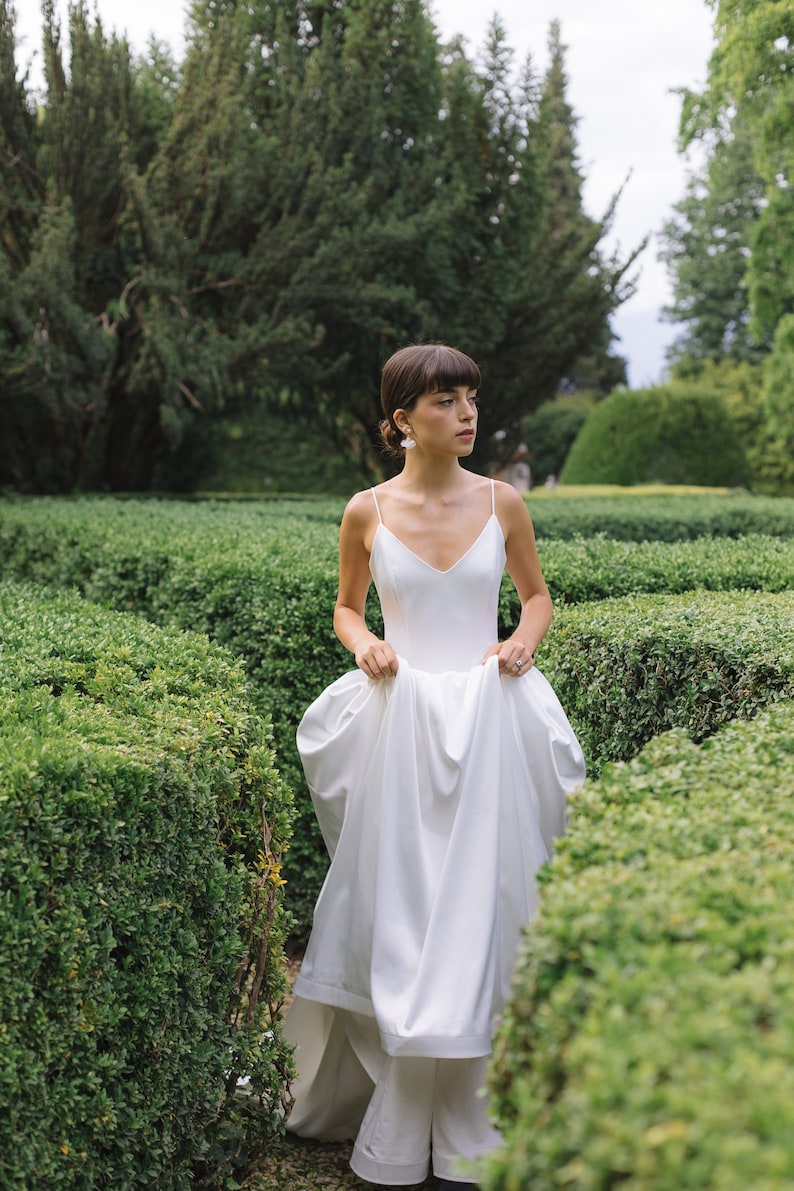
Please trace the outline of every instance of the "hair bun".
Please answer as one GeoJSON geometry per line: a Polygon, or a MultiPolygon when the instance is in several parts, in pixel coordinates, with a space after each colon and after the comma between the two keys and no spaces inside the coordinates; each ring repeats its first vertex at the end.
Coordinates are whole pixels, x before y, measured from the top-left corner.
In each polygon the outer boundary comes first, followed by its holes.
{"type": "Polygon", "coordinates": [[[403,455],[403,449],[401,446],[401,441],[403,436],[391,422],[387,419],[382,419],[379,424],[379,429],[382,441],[387,451],[399,455],[403,455]]]}

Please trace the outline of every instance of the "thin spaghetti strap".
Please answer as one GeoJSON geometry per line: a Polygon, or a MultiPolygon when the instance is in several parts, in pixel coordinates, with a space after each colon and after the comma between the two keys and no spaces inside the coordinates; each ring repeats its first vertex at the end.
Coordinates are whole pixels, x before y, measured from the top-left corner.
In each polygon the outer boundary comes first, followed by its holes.
{"type": "Polygon", "coordinates": [[[376,494],[375,487],[372,487],[370,490],[374,501],[378,517],[379,524],[383,524],[381,513],[379,505],[376,494]]]}
{"type": "Polygon", "coordinates": [[[495,484],[493,479],[491,479],[491,486],[492,508],[492,516],[495,515],[495,484]]]}

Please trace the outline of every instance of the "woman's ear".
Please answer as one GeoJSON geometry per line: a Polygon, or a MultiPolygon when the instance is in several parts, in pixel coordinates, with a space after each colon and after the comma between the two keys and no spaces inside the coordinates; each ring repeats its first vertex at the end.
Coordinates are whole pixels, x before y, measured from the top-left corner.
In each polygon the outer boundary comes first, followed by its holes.
{"type": "Polygon", "coordinates": [[[401,408],[399,408],[394,411],[393,418],[394,423],[400,432],[405,434],[410,432],[410,425],[406,411],[401,408]]]}

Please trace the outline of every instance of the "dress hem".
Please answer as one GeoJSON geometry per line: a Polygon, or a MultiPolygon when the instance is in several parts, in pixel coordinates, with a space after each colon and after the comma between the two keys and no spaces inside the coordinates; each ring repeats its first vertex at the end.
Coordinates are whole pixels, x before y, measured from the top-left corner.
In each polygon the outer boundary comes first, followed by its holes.
{"type": "Polygon", "coordinates": [[[371,999],[360,994],[353,993],[347,990],[314,981],[300,973],[296,981],[294,989],[295,995],[310,1001],[318,1002],[332,1008],[348,1010],[370,1018],[375,1018],[374,1008],[371,999]]]}
{"type": "MultiPolygon", "coordinates": [[[[414,1057],[444,1059],[469,1059],[489,1056],[492,1052],[492,1033],[468,1035],[410,1035],[391,1033],[378,1027],[381,1046],[385,1054],[395,1057],[414,1057]]],[[[371,1000],[358,994],[316,982],[299,975],[295,985],[295,996],[331,1009],[353,1012],[377,1021],[371,1000]]]]}

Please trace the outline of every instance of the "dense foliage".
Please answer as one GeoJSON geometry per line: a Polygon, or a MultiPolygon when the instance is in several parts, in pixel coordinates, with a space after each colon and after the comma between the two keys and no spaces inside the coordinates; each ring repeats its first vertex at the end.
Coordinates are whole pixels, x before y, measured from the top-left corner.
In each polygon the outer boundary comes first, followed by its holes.
{"type": "MultiPolygon", "coordinates": [[[[494,1191],[550,1182],[563,1170],[568,1186],[601,1191],[629,1179],[640,1188],[773,1186],[788,1159],[780,1147],[790,1131],[790,1088],[784,1074],[792,1023],[785,909],[790,899],[791,699],[794,694],[794,501],[735,494],[608,493],[582,499],[562,490],[529,496],[544,569],[559,609],[538,661],[570,713],[598,779],[573,800],[571,830],[545,873],[542,915],[532,928],[499,1045],[493,1090],[506,1145],[480,1181],[494,1191]]],[[[227,659],[192,635],[163,635],[139,621],[29,590],[11,608],[9,676],[27,675],[49,715],[45,727],[65,813],[87,817],[86,774],[97,776],[89,791],[124,791],[136,765],[131,802],[155,827],[179,802],[194,755],[216,760],[232,786],[243,757],[228,741],[261,742],[246,699],[275,714],[281,770],[298,779],[293,728],[309,701],[351,662],[331,632],[341,500],[226,502],[122,501],[106,499],[9,500],[0,504],[0,564],[6,574],[79,590],[97,601],[176,627],[199,628],[243,657],[251,681],[234,713],[217,692],[227,659]],[[172,662],[190,696],[173,723],[172,662]],[[151,808],[148,791],[161,777],[174,797],[151,808]],[[77,735],[91,744],[74,764],[77,735]],[[213,690],[212,716],[204,715],[208,680],[213,690]],[[191,659],[201,657],[199,697],[191,659]]],[[[326,859],[301,789],[287,895],[304,932],[326,859]]],[[[42,1158],[65,1186],[84,1161],[69,1138],[96,1150],[101,1121],[83,1114],[42,1158]]],[[[179,1120],[165,1122],[163,1148],[130,1142],[129,1162],[175,1162],[168,1185],[180,1186],[177,1161],[199,1158],[179,1120]]],[[[166,906],[139,899],[140,936],[163,930],[163,964],[176,971],[168,933],[175,894],[166,906]]],[[[39,724],[26,687],[18,706],[35,713],[15,720],[10,756],[29,760],[42,749],[24,744],[39,724]]],[[[205,1158],[222,1157],[253,1121],[225,1119],[205,1158]]],[[[83,960],[72,980],[104,988],[101,947],[83,960]]],[[[162,850],[147,853],[142,830],[130,855],[157,885],[162,850]]],[[[96,839],[90,835],[69,850],[69,872],[88,873],[96,839]]],[[[140,820],[113,813],[101,843],[130,838],[140,820]]],[[[178,884],[207,840],[199,831],[169,877],[178,884]]],[[[516,620],[516,595],[506,581],[499,606],[503,632],[516,620]]],[[[85,1093],[105,1098],[116,1068],[103,1051],[102,1076],[85,1093]]],[[[179,1059],[222,1070],[214,1034],[209,1048],[179,1059]]],[[[172,986],[150,963],[143,1005],[172,986]]],[[[278,891],[283,873],[265,854],[253,871],[278,891]]],[[[127,1123],[138,1138],[155,1127],[143,1107],[127,1123]]],[[[52,999],[53,1018],[72,1005],[70,983],[52,999]]],[[[83,997],[65,1031],[78,1028],[90,999],[83,997]]],[[[107,908],[83,898],[80,914],[108,914],[107,908]]],[[[274,1040],[254,1023],[269,1063],[274,1040]]],[[[155,1083],[151,1103],[162,1111],[166,1093],[155,1083]]],[[[243,826],[237,848],[256,836],[253,823],[243,826]]],[[[269,1068],[270,1108],[277,1107],[274,1068],[269,1068]]],[[[169,840],[192,828],[171,820],[169,840]]],[[[36,1109],[52,1105],[42,1084],[36,1109]]]]}
{"type": "Polygon", "coordinates": [[[541,914],[529,932],[512,999],[498,1042],[498,1056],[492,1079],[498,1120],[506,1141],[482,1182],[490,1191],[559,1186],[599,1191],[625,1184],[640,1191],[738,1191],[789,1187],[794,1181],[794,995],[789,909],[794,887],[794,704],[786,702],[746,723],[736,722],[697,746],[680,730],[658,737],[631,763],[611,766],[573,800],[569,832],[544,878],[541,914]]]}
{"type": "Polygon", "coordinates": [[[706,166],[693,178],[687,195],[667,227],[664,254],[672,271],[674,295],[670,316],[684,327],[672,351],[678,360],[738,361],[766,357],[762,384],[762,423],[753,439],[757,478],[768,488],[783,492],[794,489],[794,247],[794,121],[794,21],[789,0],[708,0],[715,14],[715,43],[703,92],[685,94],[681,122],[682,148],[697,141],[706,153],[706,166]]]}
{"type": "Polygon", "coordinates": [[[554,627],[543,647],[541,665],[571,718],[589,761],[596,765],[606,760],[627,759],[651,738],[672,727],[685,727],[694,740],[703,739],[731,719],[751,717],[770,702],[785,697],[794,698],[794,592],[790,589],[779,593],[699,591],[671,596],[633,596],[569,607],[556,618],[554,627]]]}
{"type": "Polygon", "coordinates": [[[701,171],[690,177],[685,197],[674,207],[674,215],[664,227],[662,257],[670,272],[673,294],[667,317],[683,327],[670,352],[671,359],[680,361],[757,360],[770,345],[769,336],[759,342],[750,332],[750,312],[745,278],[752,239],[764,204],[764,186],[754,167],[752,138],[748,128],[735,120],[729,137],[717,140],[701,171]]]}
{"type": "MultiPolygon", "coordinates": [[[[336,592],[336,539],[344,502],[329,500],[197,503],[95,499],[63,500],[8,501],[0,506],[0,563],[4,573],[62,587],[76,587],[93,601],[140,612],[158,623],[202,630],[244,659],[258,705],[271,716],[279,766],[297,794],[295,836],[285,863],[290,908],[304,931],[327,863],[295,751],[294,732],[302,712],[325,685],[351,667],[350,658],[332,632],[332,610],[336,592]]],[[[783,591],[794,585],[794,501],[731,495],[611,495],[584,499],[553,494],[528,499],[540,540],[541,558],[555,601],[591,601],[618,594],[745,589],[783,591]]],[[[505,580],[501,603],[503,628],[515,623],[518,610],[513,585],[505,580]]],[[[378,611],[372,602],[369,621],[377,628],[378,611]]]]}
{"type": "MultiPolygon", "coordinates": [[[[638,593],[666,594],[699,591],[752,591],[781,592],[794,590],[794,540],[750,533],[734,539],[703,537],[682,541],[618,541],[600,536],[588,539],[579,537],[563,541],[540,541],[539,551],[545,578],[553,598],[557,603],[581,603],[638,593]]],[[[514,618],[518,611],[517,598],[506,583],[514,618]]]]}
{"type": "Polygon", "coordinates": [[[623,367],[610,353],[609,315],[631,291],[626,262],[606,257],[601,246],[612,212],[597,221],[583,213],[581,174],[558,27],[550,29],[550,66],[540,78],[530,64],[516,72],[502,26],[495,20],[479,66],[457,44],[442,48],[422,0],[323,0],[319,3],[192,4],[186,59],[178,68],[156,43],[141,61],[90,17],[87,0],[69,7],[67,53],[52,0],[43,3],[46,88],[37,101],[15,75],[14,9],[0,1],[0,484],[27,491],[186,489],[199,483],[217,448],[209,428],[220,413],[241,420],[275,411],[289,416],[347,460],[352,474],[373,475],[381,465],[372,451],[380,367],[388,354],[407,340],[442,339],[461,344],[482,362],[489,389],[478,451],[496,447],[490,432],[504,430],[507,451],[521,417],[577,374],[582,358],[612,386],[623,367]]]}
{"type": "Polygon", "coordinates": [[[533,487],[545,484],[552,476],[551,483],[559,478],[566,458],[573,443],[592,410],[594,402],[593,393],[578,392],[571,394],[560,394],[553,400],[544,402],[522,422],[522,440],[527,449],[527,458],[531,471],[531,483],[533,487]]]}
{"type": "Polygon", "coordinates": [[[566,459],[561,477],[564,484],[610,483],[628,485],[650,482],[675,484],[742,485],[749,477],[749,468],[736,428],[719,396],[701,390],[698,386],[678,384],[644,390],[617,389],[595,408],[581,429],[566,459]]]}
{"type": "Polygon", "coordinates": [[[241,1163],[281,1125],[289,1057],[276,1020],[285,987],[281,960],[286,926],[279,865],[289,832],[289,796],[277,773],[264,721],[251,713],[244,675],[223,650],[195,634],[164,632],[135,617],[93,608],[77,597],[6,585],[0,588],[0,866],[2,870],[0,996],[0,1183],[6,1188],[189,1187],[208,1180],[225,1187],[241,1163]],[[239,1077],[249,1077],[252,1097],[241,1104],[235,1088],[239,1077]]]}
{"type": "Polygon", "coordinates": [[[612,540],[629,541],[681,541],[703,537],[738,537],[752,532],[785,537],[794,534],[794,499],[752,496],[745,493],[705,492],[688,491],[674,492],[650,486],[621,491],[618,487],[592,495],[588,486],[568,496],[566,489],[531,493],[528,504],[538,536],[542,538],[565,538],[601,535],[612,540]]]}

